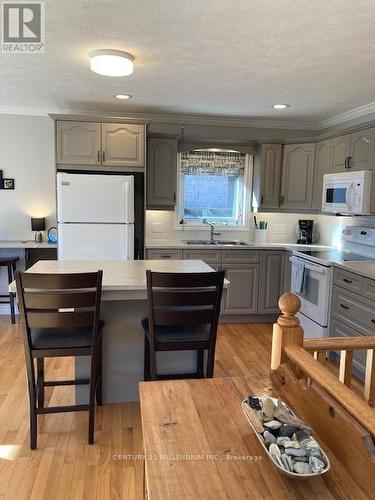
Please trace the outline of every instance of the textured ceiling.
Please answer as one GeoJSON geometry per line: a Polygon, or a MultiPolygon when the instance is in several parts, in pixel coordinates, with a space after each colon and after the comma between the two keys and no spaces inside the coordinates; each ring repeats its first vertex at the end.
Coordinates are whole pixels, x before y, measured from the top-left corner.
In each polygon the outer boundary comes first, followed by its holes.
{"type": "Polygon", "coordinates": [[[315,122],[375,101],[375,0],[113,0],[46,0],[46,49],[44,55],[16,55],[0,54],[0,108],[27,107],[52,111],[69,109],[143,112],[190,113],[315,122]],[[97,75],[89,71],[89,52],[101,48],[123,49],[135,56],[135,73],[130,77],[110,78],[97,75]],[[135,97],[129,102],[119,102],[113,99],[114,93],[129,93],[135,97]],[[287,102],[292,106],[283,112],[271,110],[271,103],[287,102]]]}

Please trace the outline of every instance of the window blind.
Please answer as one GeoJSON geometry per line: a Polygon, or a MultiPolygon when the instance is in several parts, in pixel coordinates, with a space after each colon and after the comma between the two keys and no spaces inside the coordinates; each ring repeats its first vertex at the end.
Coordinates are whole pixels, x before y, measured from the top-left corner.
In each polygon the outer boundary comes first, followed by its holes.
{"type": "Polygon", "coordinates": [[[241,153],[233,152],[194,151],[190,152],[181,153],[181,171],[183,174],[196,175],[216,175],[239,177],[244,175],[246,155],[241,153]]]}

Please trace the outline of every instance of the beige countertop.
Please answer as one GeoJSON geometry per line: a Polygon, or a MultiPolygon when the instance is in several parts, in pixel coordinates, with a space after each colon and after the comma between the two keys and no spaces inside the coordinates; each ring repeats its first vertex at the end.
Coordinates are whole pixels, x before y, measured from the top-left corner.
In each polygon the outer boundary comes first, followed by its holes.
{"type": "MultiPolygon", "coordinates": [[[[224,249],[228,248],[233,249],[261,249],[298,250],[328,250],[333,248],[329,246],[314,244],[316,245],[304,245],[292,243],[259,243],[251,242],[245,239],[239,240],[246,243],[246,245],[227,245],[193,244],[187,244],[180,240],[150,240],[145,244],[146,249],[160,249],[164,248],[183,249],[224,249]]],[[[232,239],[229,237],[225,239],[232,239]]]]}
{"type": "Polygon", "coordinates": [[[375,279],[375,261],[370,262],[366,261],[345,261],[338,263],[333,263],[334,267],[340,268],[371,279],[375,279]]]}
{"type": "MultiPolygon", "coordinates": [[[[45,273],[71,273],[90,272],[99,270],[103,270],[103,292],[132,291],[146,291],[146,270],[150,270],[158,272],[204,272],[213,271],[212,268],[200,260],[146,260],[124,261],[66,261],[40,260],[26,272],[45,273]]],[[[9,286],[10,292],[15,292],[15,281],[9,286]]],[[[225,287],[230,283],[226,280],[225,287]]]]}
{"type": "Polygon", "coordinates": [[[57,248],[57,244],[52,244],[47,242],[37,243],[33,240],[28,241],[26,240],[0,240],[0,249],[30,249],[37,248],[35,249],[42,248],[57,248]]]}

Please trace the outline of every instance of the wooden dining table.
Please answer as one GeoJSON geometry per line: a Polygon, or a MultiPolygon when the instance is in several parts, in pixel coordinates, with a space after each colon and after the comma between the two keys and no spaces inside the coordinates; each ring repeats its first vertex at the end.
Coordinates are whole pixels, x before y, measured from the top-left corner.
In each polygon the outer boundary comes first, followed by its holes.
{"type": "Polygon", "coordinates": [[[145,488],[148,500],[191,499],[242,499],[247,498],[281,500],[322,499],[368,499],[368,497],[336,457],[333,449],[329,449],[320,438],[316,436],[331,461],[331,469],[323,476],[310,479],[290,479],[279,472],[270,460],[248,423],[241,409],[241,401],[249,395],[277,396],[272,389],[268,378],[237,377],[190,380],[140,382],[140,395],[145,461],[145,488]]]}

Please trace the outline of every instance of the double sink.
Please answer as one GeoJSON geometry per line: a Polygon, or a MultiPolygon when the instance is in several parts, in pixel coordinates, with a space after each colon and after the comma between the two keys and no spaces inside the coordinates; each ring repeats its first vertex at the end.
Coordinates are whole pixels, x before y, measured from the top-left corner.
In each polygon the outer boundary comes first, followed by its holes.
{"type": "Polygon", "coordinates": [[[236,240],[212,240],[214,241],[208,240],[185,240],[182,242],[188,245],[203,245],[214,246],[218,245],[237,246],[250,246],[250,244],[242,241],[236,240]]]}

